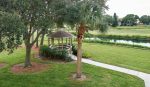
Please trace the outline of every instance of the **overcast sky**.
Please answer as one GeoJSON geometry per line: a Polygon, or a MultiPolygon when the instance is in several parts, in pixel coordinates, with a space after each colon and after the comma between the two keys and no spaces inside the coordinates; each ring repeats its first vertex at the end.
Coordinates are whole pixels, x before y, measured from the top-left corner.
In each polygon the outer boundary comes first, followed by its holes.
{"type": "Polygon", "coordinates": [[[150,15],[150,0],[109,0],[107,3],[108,7],[109,5],[109,10],[105,12],[108,14],[113,15],[115,11],[116,14],[117,12],[117,14],[120,18],[125,16],[127,14],[137,14],[139,16],[146,15],[150,15]]]}

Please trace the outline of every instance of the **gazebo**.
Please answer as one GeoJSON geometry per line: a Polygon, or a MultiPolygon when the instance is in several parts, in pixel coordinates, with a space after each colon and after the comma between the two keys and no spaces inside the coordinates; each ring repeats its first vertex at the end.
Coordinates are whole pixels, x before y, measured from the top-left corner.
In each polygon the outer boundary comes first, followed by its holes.
{"type": "Polygon", "coordinates": [[[49,47],[52,47],[60,49],[64,49],[68,50],[69,53],[71,53],[72,49],[71,51],[72,47],[72,40],[74,36],[71,34],[62,30],[60,30],[56,32],[51,34],[51,35],[48,36],[48,43],[49,47]]]}

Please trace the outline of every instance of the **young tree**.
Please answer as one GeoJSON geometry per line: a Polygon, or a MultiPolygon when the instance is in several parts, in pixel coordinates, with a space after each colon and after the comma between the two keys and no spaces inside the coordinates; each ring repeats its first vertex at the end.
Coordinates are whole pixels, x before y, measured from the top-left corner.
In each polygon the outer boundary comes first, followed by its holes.
{"type": "Polygon", "coordinates": [[[118,18],[115,12],[114,14],[112,23],[112,27],[117,27],[118,25],[118,18]]]}

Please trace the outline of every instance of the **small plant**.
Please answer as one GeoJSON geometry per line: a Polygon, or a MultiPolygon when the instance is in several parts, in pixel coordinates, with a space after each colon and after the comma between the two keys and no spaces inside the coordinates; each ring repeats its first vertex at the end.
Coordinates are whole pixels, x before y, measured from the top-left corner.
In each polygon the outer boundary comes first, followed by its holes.
{"type": "Polygon", "coordinates": [[[82,57],[85,58],[91,58],[92,57],[89,52],[85,51],[83,51],[82,57]]]}
{"type": "Polygon", "coordinates": [[[72,45],[72,50],[74,55],[77,55],[77,46],[76,45],[72,45]]]}
{"type": "MultiPolygon", "coordinates": [[[[90,58],[91,57],[89,53],[85,51],[82,52],[82,57],[85,58],[90,58]]],[[[75,45],[72,46],[73,55],[76,55],[77,57],[77,46],[75,45]]]]}

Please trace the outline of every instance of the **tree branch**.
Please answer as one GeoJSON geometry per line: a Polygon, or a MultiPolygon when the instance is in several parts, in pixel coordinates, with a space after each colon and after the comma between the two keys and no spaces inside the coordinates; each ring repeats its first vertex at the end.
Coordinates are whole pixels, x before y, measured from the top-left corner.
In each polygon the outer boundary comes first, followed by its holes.
{"type": "Polygon", "coordinates": [[[31,46],[34,45],[34,44],[38,39],[41,34],[42,34],[42,29],[37,35],[35,39],[31,44],[31,46]]]}

